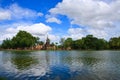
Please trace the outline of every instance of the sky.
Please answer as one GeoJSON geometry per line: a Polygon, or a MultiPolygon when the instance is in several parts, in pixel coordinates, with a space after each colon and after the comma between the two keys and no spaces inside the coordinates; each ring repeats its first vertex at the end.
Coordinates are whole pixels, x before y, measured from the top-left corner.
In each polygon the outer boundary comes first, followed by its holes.
{"type": "Polygon", "coordinates": [[[28,32],[35,36],[38,36],[41,40],[45,41],[47,34],[50,39],[50,40],[54,42],[58,42],[61,38],[66,38],[70,37],[74,39],[74,40],[79,39],[86,36],[86,35],[91,34],[99,38],[103,38],[107,40],[108,40],[112,37],[116,37],[120,36],[120,0],[0,0],[0,42],[7,38],[11,38],[16,35],[19,30],[23,30],[28,32]]]}

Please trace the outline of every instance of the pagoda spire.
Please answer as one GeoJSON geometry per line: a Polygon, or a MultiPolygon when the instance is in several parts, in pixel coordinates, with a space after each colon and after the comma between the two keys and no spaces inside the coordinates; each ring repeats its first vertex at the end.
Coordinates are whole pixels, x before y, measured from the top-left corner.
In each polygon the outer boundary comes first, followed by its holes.
{"type": "Polygon", "coordinates": [[[48,33],[46,39],[43,49],[47,50],[50,45],[50,40],[48,36],[48,33]]]}

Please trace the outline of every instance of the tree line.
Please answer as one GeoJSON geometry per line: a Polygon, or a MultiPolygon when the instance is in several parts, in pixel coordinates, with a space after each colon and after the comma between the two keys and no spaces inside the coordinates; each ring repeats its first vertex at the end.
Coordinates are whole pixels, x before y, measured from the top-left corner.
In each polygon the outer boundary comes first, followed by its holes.
{"type": "MultiPolygon", "coordinates": [[[[104,39],[100,39],[96,37],[95,37],[92,35],[87,35],[87,36],[80,39],[74,40],[71,38],[66,38],[68,39],[62,38],[61,37],[60,44],[59,46],[58,43],[53,43],[49,44],[52,46],[57,46],[57,49],[66,50],[70,49],[75,50],[100,50],[115,49],[120,49],[120,37],[114,37],[109,39],[111,40],[107,41],[104,39]]],[[[39,41],[41,40],[37,37],[32,36],[31,34],[25,31],[19,31],[16,36],[15,36],[11,39],[7,39],[3,40],[2,44],[0,46],[2,49],[19,49],[17,48],[23,49],[32,47],[38,44],[43,45],[44,43],[43,41],[39,41]]]]}
{"type": "Polygon", "coordinates": [[[60,42],[61,44],[59,47],[63,49],[67,49],[80,50],[100,50],[115,49],[120,49],[120,37],[114,37],[109,39],[111,40],[107,41],[104,39],[100,39],[96,37],[95,37],[92,35],[86,35],[88,36],[81,38],[83,39],[74,40],[71,38],[66,38],[68,39],[61,38],[60,42]]]}

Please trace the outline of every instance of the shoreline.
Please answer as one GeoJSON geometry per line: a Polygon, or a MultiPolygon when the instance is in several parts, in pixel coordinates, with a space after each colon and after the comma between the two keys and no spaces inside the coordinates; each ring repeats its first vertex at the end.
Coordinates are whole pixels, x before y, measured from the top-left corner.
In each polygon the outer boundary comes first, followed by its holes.
{"type": "Polygon", "coordinates": [[[65,50],[60,49],[54,50],[41,50],[33,49],[35,50],[29,49],[20,49],[22,50],[18,49],[20,50],[16,49],[0,49],[0,51],[120,51],[119,49],[114,50],[116,49],[110,49],[98,50],[73,50],[75,49],[68,50],[66,49],[67,50],[63,49],[65,50]]]}

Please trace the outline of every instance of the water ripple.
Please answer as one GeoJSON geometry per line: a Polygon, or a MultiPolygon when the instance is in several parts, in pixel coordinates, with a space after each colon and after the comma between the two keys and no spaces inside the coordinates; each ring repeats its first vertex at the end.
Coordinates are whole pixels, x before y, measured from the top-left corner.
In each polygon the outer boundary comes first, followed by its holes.
{"type": "Polygon", "coordinates": [[[22,54],[22,52],[6,51],[0,51],[0,77],[4,78],[8,80],[119,80],[120,78],[120,51],[45,51],[23,52],[26,54],[22,54]]]}

